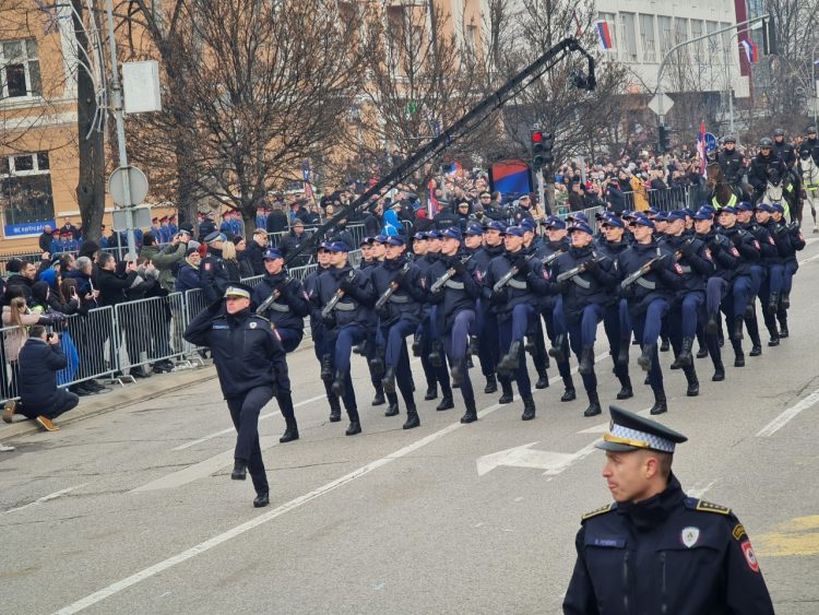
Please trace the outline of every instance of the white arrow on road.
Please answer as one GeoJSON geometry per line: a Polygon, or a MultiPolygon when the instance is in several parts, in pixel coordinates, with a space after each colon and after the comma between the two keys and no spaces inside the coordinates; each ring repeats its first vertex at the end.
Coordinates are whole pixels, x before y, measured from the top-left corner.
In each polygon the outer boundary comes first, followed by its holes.
{"type": "Polygon", "coordinates": [[[584,458],[595,450],[594,442],[574,453],[570,454],[532,449],[539,442],[533,442],[487,455],[476,459],[478,476],[482,476],[496,468],[502,466],[533,468],[544,470],[543,475],[554,476],[559,474],[578,461],[584,458]]]}

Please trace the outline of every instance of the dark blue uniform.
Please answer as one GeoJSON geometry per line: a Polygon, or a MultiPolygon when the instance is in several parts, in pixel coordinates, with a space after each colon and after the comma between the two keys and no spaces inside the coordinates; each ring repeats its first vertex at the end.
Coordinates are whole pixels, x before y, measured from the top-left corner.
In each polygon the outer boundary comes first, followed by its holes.
{"type": "MultiPolygon", "coordinates": [[[[631,326],[628,311],[627,301],[616,292],[611,292],[604,305],[603,319],[604,329],[609,345],[609,353],[614,364],[614,373],[621,385],[621,389],[617,395],[617,399],[626,399],[633,396],[632,384],[630,379],[628,367],[628,357],[631,339],[631,326]]],[[[624,237],[620,242],[611,242],[601,237],[597,244],[600,252],[614,262],[618,261],[620,254],[631,246],[624,237]]]]}
{"type": "Polygon", "coordinates": [[[777,241],[777,246],[784,262],[782,293],[777,310],[777,317],[780,327],[780,337],[788,337],[787,316],[787,311],[790,305],[789,297],[792,289],[793,278],[798,268],[796,252],[805,249],[806,242],[797,223],[786,224],[783,219],[779,222],[774,235],[777,241]]]}
{"type": "Polygon", "coordinates": [[[327,349],[327,331],[321,316],[321,309],[318,305],[317,293],[318,277],[329,268],[318,266],[316,270],[305,277],[303,284],[306,293],[310,302],[309,319],[311,334],[314,344],[314,353],[321,366],[321,378],[324,384],[326,394],[331,411],[330,418],[331,422],[336,422],[340,420],[340,404],[337,396],[332,393],[332,371],[330,355],[327,349]]]}
{"type": "Polygon", "coordinates": [[[309,299],[301,282],[282,271],[274,276],[267,273],[253,290],[253,302],[257,306],[267,300],[270,295],[275,293],[277,297],[263,315],[269,319],[273,324],[286,352],[291,352],[297,348],[303,338],[304,318],[310,314],[310,308],[309,299]]]}
{"type": "MultiPolygon", "coordinates": [[[[446,368],[439,334],[437,330],[434,315],[437,311],[437,306],[433,305],[428,298],[422,309],[421,320],[416,330],[415,340],[413,344],[414,354],[419,355],[427,383],[427,389],[424,400],[431,400],[437,398],[438,383],[441,387],[442,399],[436,409],[441,411],[451,409],[454,405],[449,374],[446,368]]],[[[429,270],[441,257],[437,254],[427,254],[415,261],[422,275],[421,282],[428,288],[429,270]]]]}
{"type": "Polygon", "coordinates": [[[745,314],[751,304],[753,290],[752,271],[752,265],[759,260],[761,253],[761,247],[758,241],[748,232],[735,225],[730,228],[720,227],[719,232],[731,240],[741,257],[736,268],[734,276],[723,302],[723,309],[731,336],[731,341],[736,355],[735,366],[739,367],[744,365],[744,355],[741,342],[743,338],[742,330],[745,314]]]}
{"type": "Polygon", "coordinates": [[[687,496],[673,474],[665,491],[643,502],[620,505],[611,504],[584,516],[576,539],[577,559],[571,581],[563,603],[563,612],[567,615],[628,615],[635,614],[714,615],[728,613],[748,615],[771,615],[775,612],[746,530],[729,509],[687,496]]]}
{"type": "MultiPolygon", "coordinates": [[[[479,338],[478,355],[481,366],[481,370],[487,381],[484,393],[494,393],[497,389],[495,378],[496,369],[499,358],[497,320],[494,313],[489,308],[488,301],[481,295],[476,304],[476,317],[474,329],[471,333],[479,338]]],[[[490,261],[504,251],[503,245],[496,246],[483,246],[474,251],[472,257],[467,263],[467,270],[481,287],[482,286],[490,261]]]]}

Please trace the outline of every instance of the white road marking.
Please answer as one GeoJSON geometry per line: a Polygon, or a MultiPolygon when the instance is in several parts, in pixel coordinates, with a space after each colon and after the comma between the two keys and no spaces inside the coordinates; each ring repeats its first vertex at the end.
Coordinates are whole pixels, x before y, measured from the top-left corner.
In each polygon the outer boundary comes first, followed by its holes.
{"type": "Polygon", "coordinates": [[[785,410],[757,433],[756,437],[770,437],[783,427],[800,413],[816,404],[819,400],[819,389],[818,389],[796,404],[785,410]]]}
{"type": "Polygon", "coordinates": [[[819,254],[817,254],[805,259],[799,261],[799,264],[803,264],[811,262],[819,259],[819,254]]]}
{"type": "Polygon", "coordinates": [[[530,448],[539,442],[533,442],[480,457],[476,461],[478,475],[482,476],[496,468],[502,466],[533,468],[545,470],[543,476],[557,476],[576,462],[584,458],[594,450],[594,442],[574,453],[563,453],[530,448]]]}
{"type": "Polygon", "coordinates": [[[83,484],[60,490],[42,497],[28,504],[7,510],[3,513],[6,514],[22,510],[57,498],[76,489],[78,489],[88,484],[89,483],[83,483],[83,484]]]}
{"type": "MultiPolygon", "coordinates": [[[[220,436],[235,432],[235,428],[229,428],[210,434],[201,438],[178,446],[172,449],[174,451],[184,450],[220,436]]],[[[325,395],[319,395],[294,404],[294,409],[325,398],[325,395]]],[[[275,411],[259,416],[260,421],[280,414],[280,411],[275,411]]]]}

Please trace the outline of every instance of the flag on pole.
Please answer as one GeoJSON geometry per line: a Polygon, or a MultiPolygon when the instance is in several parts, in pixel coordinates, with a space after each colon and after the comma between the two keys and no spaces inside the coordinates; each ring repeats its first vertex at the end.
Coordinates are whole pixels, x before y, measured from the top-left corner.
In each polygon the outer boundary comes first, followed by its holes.
{"type": "Polygon", "coordinates": [[[598,39],[602,50],[610,50],[613,46],[608,24],[606,20],[597,20],[595,23],[595,27],[598,35],[598,39]]]}
{"type": "Polygon", "coordinates": [[[702,175],[705,176],[706,158],[706,128],[703,120],[701,122],[697,139],[697,149],[700,159],[700,170],[702,175]]]}
{"type": "Polygon", "coordinates": [[[749,64],[753,64],[758,63],[758,45],[752,41],[746,39],[739,42],[745,52],[747,59],[749,64]]]}

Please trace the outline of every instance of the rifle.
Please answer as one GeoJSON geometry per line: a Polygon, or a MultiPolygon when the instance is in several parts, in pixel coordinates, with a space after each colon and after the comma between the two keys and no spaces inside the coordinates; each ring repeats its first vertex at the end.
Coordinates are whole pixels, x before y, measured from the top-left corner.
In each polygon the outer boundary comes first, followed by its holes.
{"type": "Polygon", "coordinates": [[[281,295],[281,289],[285,287],[295,279],[288,275],[281,284],[274,288],[270,295],[257,307],[256,314],[263,315],[269,308],[281,295]]]}
{"type": "Polygon", "coordinates": [[[557,283],[561,283],[565,281],[569,280],[586,271],[591,263],[598,263],[605,259],[604,255],[599,257],[593,257],[585,261],[579,265],[558,275],[556,279],[557,283]]]}
{"type": "Polygon", "coordinates": [[[648,261],[637,270],[625,278],[621,283],[621,289],[625,290],[638,280],[647,274],[655,263],[659,263],[667,258],[669,254],[662,254],[662,255],[655,257],[648,261]]]}
{"type": "Polygon", "coordinates": [[[516,266],[512,266],[509,271],[505,274],[494,284],[492,289],[493,293],[498,293],[506,287],[513,277],[517,274],[519,270],[516,266]]]}
{"type": "MultiPolygon", "coordinates": [[[[339,301],[344,297],[345,293],[340,287],[321,311],[321,317],[324,319],[328,318],[332,313],[339,301]]],[[[357,272],[357,271],[352,268],[346,279],[351,282],[354,278],[357,272]]]]}
{"type": "Polygon", "coordinates": [[[677,262],[683,257],[685,249],[691,245],[692,245],[696,237],[691,237],[686,240],[674,254],[674,261],[677,262]]]}
{"type": "Polygon", "coordinates": [[[558,250],[544,259],[543,264],[544,267],[548,267],[550,265],[561,255],[567,251],[567,248],[564,246],[558,250]]]}
{"type": "MultiPolygon", "coordinates": [[[[455,274],[455,268],[450,268],[431,285],[430,290],[431,293],[435,293],[439,291],[455,274]]],[[[474,256],[474,252],[473,254],[461,259],[461,264],[465,264],[474,256]]]]}
{"type": "MultiPolygon", "coordinates": [[[[387,288],[378,299],[375,305],[375,309],[379,310],[383,308],[398,288],[400,284],[394,280],[390,282],[387,288]]],[[[408,272],[412,265],[412,261],[408,259],[404,266],[403,266],[399,272],[399,276],[402,277],[408,272]]]]}

